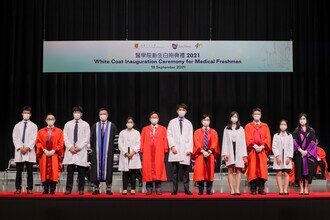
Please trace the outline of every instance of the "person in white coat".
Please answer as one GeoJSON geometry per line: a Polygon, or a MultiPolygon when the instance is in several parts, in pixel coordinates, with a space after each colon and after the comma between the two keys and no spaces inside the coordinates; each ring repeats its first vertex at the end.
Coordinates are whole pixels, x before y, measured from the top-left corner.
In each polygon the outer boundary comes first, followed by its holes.
{"type": "Polygon", "coordinates": [[[73,178],[76,166],[78,171],[78,189],[80,195],[84,194],[85,177],[86,167],[88,166],[87,159],[87,146],[90,140],[90,128],[89,124],[81,119],[83,114],[83,110],[81,106],[77,106],[72,109],[74,119],[67,122],[64,127],[63,134],[64,132],[65,153],[63,161],[63,165],[67,165],[67,172],[66,195],[71,194],[73,186],[73,178]]]}
{"type": "Polygon", "coordinates": [[[128,117],[126,120],[127,129],[122,130],[119,135],[118,143],[120,152],[119,161],[119,166],[117,170],[122,171],[123,177],[123,189],[122,194],[126,196],[127,192],[128,182],[130,181],[131,185],[131,189],[130,194],[135,195],[136,182],[137,176],[137,172],[142,168],[140,156],[139,154],[140,150],[140,133],[134,127],[134,121],[133,117],[128,117]]]}
{"type": "Polygon", "coordinates": [[[169,123],[167,130],[167,136],[170,150],[168,160],[171,164],[172,168],[173,180],[173,188],[172,195],[177,195],[178,191],[178,182],[179,178],[178,175],[180,167],[182,168],[183,174],[184,190],[186,195],[192,195],[189,189],[189,171],[191,158],[191,154],[193,150],[193,128],[192,124],[189,120],[185,118],[187,111],[187,107],[184,103],[177,105],[176,111],[177,110],[178,117],[171,120],[169,123]]]}
{"type": "Polygon", "coordinates": [[[288,195],[289,175],[290,172],[292,168],[292,161],[294,149],[293,138],[291,134],[288,131],[287,121],[285,120],[281,120],[280,123],[278,133],[275,134],[273,138],[272,151],[275,157],[275,160],[273,165],[273,169],[276,170],[276,179],[280,195],[288,195]],[[282,186],[282,173],[284,173],[284,189],[282,186]]]}
{"type": "Polygon", "coordinates": [[[228,169],[228,181],[230,189],[230,195],[241,195],[240,190],[241,175],[242,171],[247,163],[247,151],[245,137],[245,133],[243,128],[240,124],[239,115],[236,111],[232,111],[229,117],[229,120],[225,128],[223,133],[222,154],[222,158],[225,162],[228,169]],[[236,193],[234,189],[233,178],[233,174],[236,170],[236,193]]]}
{"type": "Polygon", "coordinates": [[[38,129],[36,125],[30,119],[32,111],[31,107],[26,106],[22,108],[22,114],[23,120],[17,123],[14,128],[12,134],[13,142],[15,149],[15,154],[14,161],[16,164],[16,176],[15,185],[16,189],[15,194],[20,194],[21,192],[22,174],[25,164],[27,172],[27,193],[32,195],[33,185],[33,164],[36,163],[36,158],[35,145],[38,129]]]}

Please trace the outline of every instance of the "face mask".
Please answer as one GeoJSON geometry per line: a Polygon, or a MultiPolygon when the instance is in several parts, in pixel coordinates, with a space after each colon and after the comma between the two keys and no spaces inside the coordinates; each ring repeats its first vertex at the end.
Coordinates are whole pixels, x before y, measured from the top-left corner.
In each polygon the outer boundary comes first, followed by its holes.
{"type": "Polygon", "coordinates": [[[238,120],[238,118],[236,117],[231,117],[231,121],[232,123],[236,123],[238,120]]]}
{"type": "Polygon", "coordinates": [[[74,113],[73,115],[75,120],[79,120],[81,116],[80,113],[74,113]]]}
{"type": "Polygon", "coordinates": [[[203,120],[202,123],[204,127],[209,127],[210,123],[211,122],[207,120],[203,120]]]}
{"type": "Polygon", "coordinates": [[[133,128],[134,124],[132,123],[127,123],[126,126],[128,126],[126,127],[130,129],[133,128]]]}
{"type": "Polygon", "coordinates": [[[287,126],[285,125],[280,125],[280,129],[281,131],[285,131],[287,128],[287,126]]]}
{"type": "Polygon", "coordinates": [[[155,118],[151,118],[150,120],[151,124],[156,125],[157,124],[159,119],[155,118]]]}
{"type": "Polygon", "coordinates": [[[106,121],[108,117],[109,116],[103,114],[99,116],[99,117],[101,121],[106,121]]]}
{"type": "Polygon", "coordinates": [[[302,119],[299,121],[301,125],[306,125],[307,122],[306,119],[302,119]]]}
{"type": "Polygon", "coordinates": [[[29,114],[23,114],[23,120],[28,121],[29,120],[31,115],[29,114]]]}
{"type": "Polygon", "coordinates": [[[255,121],[259,121],[261,117],[261,115],[257,114],[252,116],[254,117],[253,118],[255,121]]]}
{"type": "Polygon", "coordinates": [[[47,125],[50,127],[54,125],[55,121],[56,120],[46,120],[47,125]]]}
{"type": "Polygon", "coordinates": [[[178,116],[182,118],[185,116],[186,112],[187,111],[178,111],[178,116]]]}

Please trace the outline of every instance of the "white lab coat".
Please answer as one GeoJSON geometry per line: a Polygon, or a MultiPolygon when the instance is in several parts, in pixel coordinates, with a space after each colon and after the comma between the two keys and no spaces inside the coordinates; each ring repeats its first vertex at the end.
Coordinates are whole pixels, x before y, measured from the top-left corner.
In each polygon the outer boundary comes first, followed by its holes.
{"type": "Polygon", "coordinates": [[[193,149],[193,127],[191,122],[185,118],[183,119],[182,124],[182,134],[181,136],[180,129],[180,125],[179,118],[173,118],[169,123],[167,130],[167,135],[169,147],[170,148],[169,153],[168,161],[171,162],[178,162],[185,165],[190,165],[191,157],[192,156],[187,156],[187,152],[188,152],[192,153],[193,149]],[[178,154],[172,154],[174,153],[170,150],[173,145],[176,149],[178,154]]]}
{"type": "Polygon", "coordinates": [[[234,165],[239,168],[244,168],[244,162],[243,158],[247,156],[247,150],[245,138],[245,134],[244,130],[242,126],[240,126],[240,128],[236,130],[235,128],[234,130],[225,128],[223,133],[222,152],[222,157],[226,155],[229,158],[225,166],[234,165]],[[233,146],[233,140],[236,140],[236,159],[235,161],[233,146]]]}
{"type": "Polygon", "coordinates": [[[119,165],[118,170],[121,171],[128,171],[131,169],[140,169],[142,168],[140,156],[139,154],[140,150],[140,134],[138,130],[133,129],[130,131],[127,129],[121,131],[119,135],[118,144],[120,152],[119,161],[119,165]],[[128,151],[128,147],[130,148],[130,152],[134,151],[136,154],[130,159],[124,156],[128,151]]]}
{"type": "Polygon", "coordinates": [[[24,126],[24,120],[23,120],[19,122],[14,126],[14,127],[12,135],[14,147],[15,147],[15,151],[14,162],[28,162],[35,163],[36,161],[36,157],[35,146],[38,129],[36,124],[29,120],[27,121],[27,125],[25,133],[25,139],[23,144],[22,141],[24,126]],[[29,150],[25,155],[20,152],[20,148],[24,146],[30,148],[30,152],[29,150]]]}
{"type": "Polygon", "coordinates": [[[272,150],[275,157],[279,156],[281,160],[281,164],[279,166],[276,162],[276,159],[274,159],[273,169],[277,170],[286,169],[292,169],[292,161],[287,165],[286,166],[285,160],[288,158],[293,158],[294,147],[293,142],[293,138],[291,134],[288,135],[286,132],[284,133],[281,132],[280,134],[276,133],[273,137],[272,150]]]}
{"type": "Polygon", "coordinates": [[[66,165],[74,164],[80,166],[86,167],[90,164],[87,163],[87,146],[90,142],[90,128],[89,124],[81,119],[79,119],[78,124],[78,139],[76,144],[74,145],[74,129],[76,122],[76,120],[72,120],[67,122],[64,127],[63,134],[64,132],[64,142],[66,147],[65,149],[65,153],[63,161],[63,164],[66,165]],[[80,150],[77,154],[72,154],[69,150],[72,146],[77,146],[80,150]]]}

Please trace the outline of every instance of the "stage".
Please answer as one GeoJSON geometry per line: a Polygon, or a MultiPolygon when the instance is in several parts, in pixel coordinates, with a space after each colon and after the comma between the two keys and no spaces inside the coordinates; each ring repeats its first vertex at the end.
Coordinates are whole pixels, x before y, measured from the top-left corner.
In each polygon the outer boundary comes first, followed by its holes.
{"type": "Polygon", "coordinates": [[[311,186],[309,195],[298,195],[299,188],[291,186],[290,188],[289,195],[278,195],[274,174],[269,173],[269,180],[266,185],[267,195],[251,195],[244,177],[241,186],[242,196],[230,196],[227,181],[227,177],[225,173],[216,173],[216,181],[214,182],[213,195],[197,195],[197,189],[191,181],[192,196],[184,195],[180,184],[180,193],[175,196],[170,195],[171,187],[171,182],[163,182],[163,196],[153,194],[149,196],[145,195],[145,186],[137,187],[137,195],[121,195],[121,177],[120,173],[114,173],[113,195],[105,195],[105,186],[101,185],[101,195],[92,195],[90,184],[86,182],[86,191],[84,195],[80,195],[75,191],[70,195],[64,195],[65,185],[65,172],[61,176],[60,181],[55,195],[43,195],[37,172],[35,175],[35,191],[32,195],[28,195],[25,191],[25,179],[23,179],[23,192],[19,195],[14,195],[14,173],[9,173],[6,179],[2,178],[6,175],[1,175],[0,210],[13,214],[15,218],[20,218],[26,216],[26,212],[19,210],[29,210],[29,219],[106,219],[110,218],[129,219],[133,215],[135,219],[176,219],[180,218],[187,219],[214,219],[215,214],[218,218],[251,219],[283,219],[310,218],[327,219],[330,206],[330,188],[327,180],[314,180],[311,186]]]}

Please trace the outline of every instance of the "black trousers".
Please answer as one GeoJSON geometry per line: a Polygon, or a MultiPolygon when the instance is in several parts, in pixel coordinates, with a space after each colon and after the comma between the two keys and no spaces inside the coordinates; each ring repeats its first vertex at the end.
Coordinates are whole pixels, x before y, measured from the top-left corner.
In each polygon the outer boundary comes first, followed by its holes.
{"type": "Polygon", "coordinates": [[[24,168],[24,164],[26,166],[27,174],[27,190],[32,190],[33,188],[33,163],[27,162],[17,162],[16,165],[16,176],[15,185],[16,189],[20,189],[21,191],[22,177],[22,173],[24,168]]]}
{"type": "Polygon", "coordinates": [[[51,191],[55,192],[56,186],[56,182],[49,180],[45,180],[47,181],[43,182],[44,191],[48,191],[50,188],[50,192],[51,191]]]}
{"type": "MultiPolygon", "coordinates": [[[[147,191],[152,191],[154,186],[153,182],[151,181],[150,182],[146,182],[146,187],[147,191]]],[[[161,181],[157,180],[155,182],[154,180],[155,184],[155,190],[157,191],[161,191],[161,181]]]]}
{"type": "Polygon", "coordinates": [[[321,174],[322,178],[325,178],[324,174],[325,172],[325,166],[326,168],[325,163],[323,160],[319,160],[321,161],[317,161],[316,169],[319,165],[321,169],[321,174]]]}
{"type": "Polygon", "coordinates": [[[258,178],[250,181],[250,185],[251,191],[256,191],[258,186],[258,189],[264,190],[265,182],[265,180],[261,178],[258,178]]]}
{"type": "Polygon", "coordinates": [[[138,170],[136,169],[131,169],[128,171],[123,171],[123,190],[127,190],[128,184],[130,180],[131,187],[131,190],[135,190],[136,186],[136,178],[137,174],[136,176],[138,170]]]}
{"type": "Polygon", "coordinates": [[[80,190],[84,190],[85,182],[85,177],[86,167],[79,166],[73,165],[75,164],[71,164],[67,166],[67,180],[66,189],[71,191],[73,187],[73,181],[74,173],[77,166],[78,176],[78,189],[80,190]]]}
{"type": "Polygon", "coordinates": [[[209,193],[212,189],[213,181],[198,181],[198,187],[200,192],[203,191],[204,191],[204,188],[206,182],[206,188],[209,193]]]}
{"type": "Polygon", "coordinates": [[[185,191],[189,191],[189,165],[185,165],[181,164],[178,162],[171,162],[173,178],[173,191],[176,192],[178,191],[179,173],[180,166],[181,168],[183,173],[183,177],[184,189],[185,191]]]}

